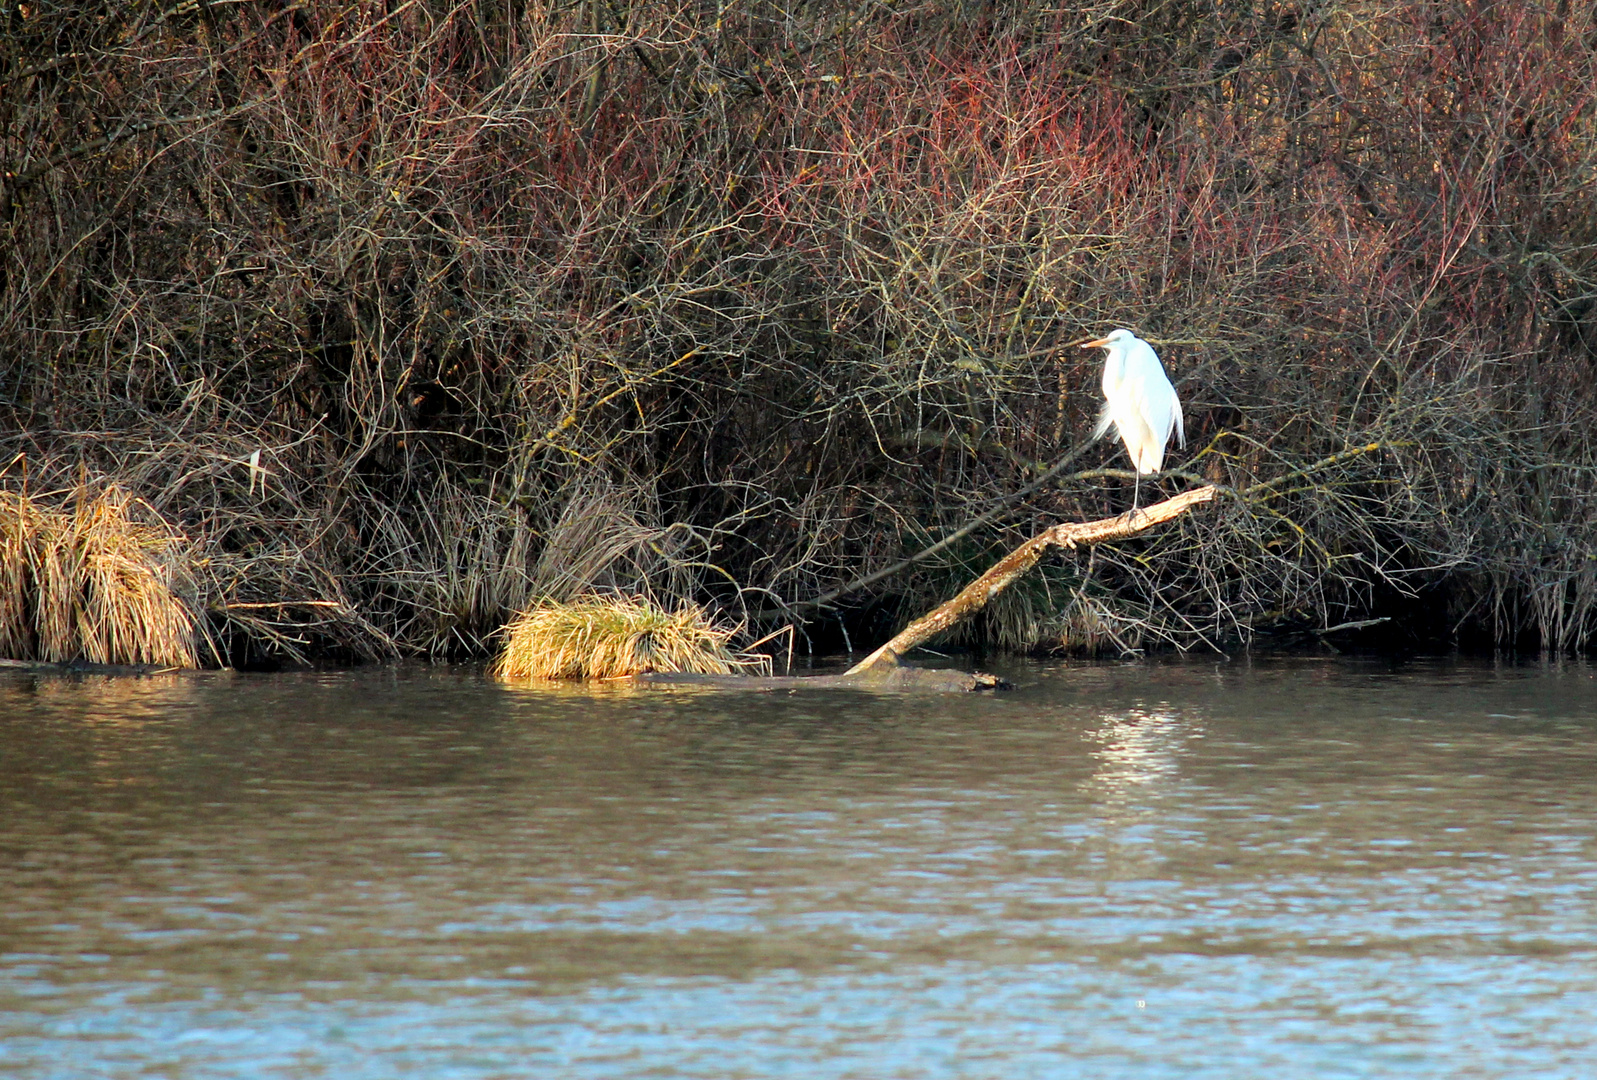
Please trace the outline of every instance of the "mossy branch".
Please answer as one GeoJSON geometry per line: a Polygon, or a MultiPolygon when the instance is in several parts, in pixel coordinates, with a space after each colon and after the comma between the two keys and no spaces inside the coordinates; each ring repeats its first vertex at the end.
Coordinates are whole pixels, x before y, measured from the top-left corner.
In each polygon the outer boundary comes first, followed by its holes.
{"type": "Polygon", "coordinates": [[[1131,536],[1185,514],[1194,507],[1213,500],[1222,489],[1209,484],[1131,513],[1084,523],[1060,523],[1031,538],[1011,552],[954,597],[918,619],[849,670],[848,675],[859,675],[880,667],[895,668],[900,657],[929,638],[965,620],[984,606],[1038,562],[1047,549],[1054,547],[1072,548],[1131,536]]]}

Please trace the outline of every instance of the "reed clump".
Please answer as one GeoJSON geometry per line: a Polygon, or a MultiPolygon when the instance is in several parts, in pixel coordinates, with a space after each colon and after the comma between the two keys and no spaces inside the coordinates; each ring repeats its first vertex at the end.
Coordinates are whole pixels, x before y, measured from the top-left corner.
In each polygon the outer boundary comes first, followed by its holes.
{"type": "Polygon", "coordinates": [[[739,654],[729,646],[739,629],[712,621],[703,608],[688,603],[671,612],[643,596],[587,596],[568,603],[543,602],[523,614],[508,627],[506,646],[493,665],[492,672],[498,678],[592,679],[618,678],[653,672],[729,675],[754,669],[769,670],[768,657],[739,654]]]}
{"type": "Polygon", "coordinates": [[[146,664],[190,668],[198,666],[196,619],[190,603],[180,593],[188,576],[179,552],[179,541],[163,529],[130,517],[130,499],[114,489],[91,495],[80,492],[72,508],[55,508],[25,494],[0,491],[0,657],[60,663],[78,660],[99,664],[146,664]]]}

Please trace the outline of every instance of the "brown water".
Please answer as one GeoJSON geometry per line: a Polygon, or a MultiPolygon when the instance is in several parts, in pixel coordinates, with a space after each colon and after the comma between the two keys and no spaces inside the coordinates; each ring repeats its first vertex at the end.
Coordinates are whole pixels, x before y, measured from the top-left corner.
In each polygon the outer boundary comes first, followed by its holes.
{"type": "Polygon", "coordinates": [[[1208,660],[1122,665],[1029,665],[1008,670],[1023,688],[1000,697],[505,689],[472,673],[419,670],[289,676],[203,675],[138,679],[0,677],[0,1075],[20,1077],[806,1077],[1597,1077],[1597,680],[1589,666],[1208,660]]]}

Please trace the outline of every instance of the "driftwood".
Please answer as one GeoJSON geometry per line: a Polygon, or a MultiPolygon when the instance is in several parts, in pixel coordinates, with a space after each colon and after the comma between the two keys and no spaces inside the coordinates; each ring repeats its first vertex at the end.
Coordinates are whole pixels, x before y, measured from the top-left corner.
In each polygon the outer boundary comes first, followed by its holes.
{"type": "Polygon", "coordinates": [[[708,675],[680,673],[650,673],[634,676],[633,681],[639,685],[655,687],[689,686],[762,691],[805,689],[850,689],[935,692],[964,692],[1007,688],[1008,684],[992,675],[947,669],[881,666],[858,674],[849,673],[829,675],[791,676],[708,675]]]}
{"type": "Polygon", "coordinates": [[[761,690],[850,688],[880,690],[954,692],[1004,688],[1007,684],[992,675],[943,669],[915,668],[901,665],[900,658],[919,644],[973,615],[1040,560],[1050,547],[1072,547],[1128,537],[1178,517],[1216,497],[1219,489],[1211,485],[1195,489],[1135,512],[1090,522],[1058,524],[1032,538],[1010,553],[954,597],[903,629],[900,633],[843,674],[819,676],[766,676],[651,673],[633,677],[637,684],[651,686],[694,686],[761,690]]]}
{"type": "Polygon", "coordinates": [[[846,672],[843,678],[861,679],[871,672],[900,670],[900,658],[916,646],[974,614],[1038,562],[1050,547],[1073,547],[1131,536],[1180,516],[1197,506],[1215,499],[1219,489],[1212,484],[1183,493],[1165,501],[1116,517],[1081,523],[1060,523],[1038,534],[1011,552],[950,600],[915,621],[846,672]]]}

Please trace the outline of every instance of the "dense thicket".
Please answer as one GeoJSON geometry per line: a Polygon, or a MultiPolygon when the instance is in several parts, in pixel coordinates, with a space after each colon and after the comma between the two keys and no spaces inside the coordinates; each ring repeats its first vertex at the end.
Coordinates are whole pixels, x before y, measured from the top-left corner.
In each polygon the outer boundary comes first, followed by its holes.
{"type": "Polygon", "coordinates": [[[793,615],[870,634],[935,598],[1037,524],[1123,508],[1128,491],[1119,450],[1102,444],[1039,484],[1092,427],[1100,354],[1070,344],[1123,324],[1158,342],[1187,407],[1189,447],[1177,467],[1247,493],[1161,537],[1059,563],[1004,599],[984,630],[998,644],[1219,640],[1258,629],[1421,612],[1427,631],[1552,647],[1584,647],[1594,632],[1597,306],[1597,28],[1591,1],[1211,0],[818,3],[801,0],[0,1],[0,436],[6,484],[36,491],[117,482],[187,534],[208,570],[207,598],[233,632],[285,648],[471,650],[517,606],[610,583],[686,596],[774,626],[793,615]],[[980,519],[986,523],[894,576],[804,608],[980,519]]]}

